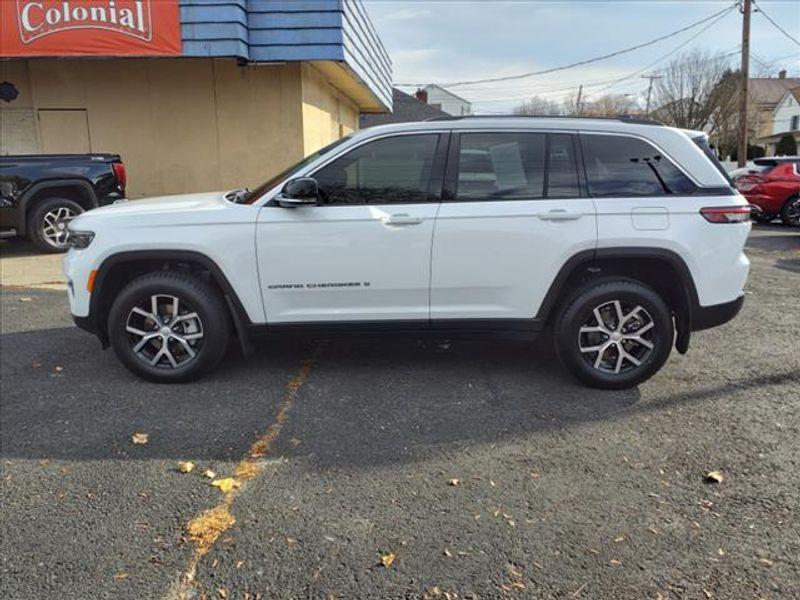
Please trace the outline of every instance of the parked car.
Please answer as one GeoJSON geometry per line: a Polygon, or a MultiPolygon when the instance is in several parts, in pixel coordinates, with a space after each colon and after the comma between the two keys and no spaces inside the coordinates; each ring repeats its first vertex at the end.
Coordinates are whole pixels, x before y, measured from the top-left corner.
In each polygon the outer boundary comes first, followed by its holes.
{"type": "Polygon", "coordinates": [[[81,215],[70,223],[70,250],[64,260],[71,311],[78,326],[97,334],[105,347],[111,345],[122,363],[137,375],[158,382],[188,381],[208,374],[224,355],[234,332],[246,353],[254,335],[284,332],[344,333],[397,331],[531,336],[552,327],[558,356],[570,372],[591,386],[625,389],[656,374],[674,347],[685,354],[692,332],[727,322],[739,312],[750,263],[742,251],[750,229],[749,207],[710,152],[705,135],[632,119],[463,118],[373,127],[339,140],[255,189],[185,195],[118,204],[81,215]]]}
{"type": "Polygon", "coordinates": [[[747,197],[748,201],[762,209],[753,213],[753,218],[760,222],[770,222],[779,216],[785,225],[800,226],[800,156],[775,157],[755,159],[753,166],[732,173],[736,187],[747,197]]]}
{"type": "Polygon", "coordinates": [[[112,203],[125,196],[126,174],[124,165],[119,155],[107,154],[73,155],[52,155],[22,155],[0,156],[0,237],[7,238],[27,235],[38,248],[46,252],[63,252],[67,250],[68,224],[73,218],[87,210],[112,203]]]}

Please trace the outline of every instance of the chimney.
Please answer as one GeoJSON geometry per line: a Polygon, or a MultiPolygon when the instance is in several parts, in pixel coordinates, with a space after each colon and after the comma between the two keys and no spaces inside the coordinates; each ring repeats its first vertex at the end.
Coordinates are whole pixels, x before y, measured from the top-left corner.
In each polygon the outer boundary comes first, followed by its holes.
{"type": "Polygon", "coordinates": [[[784,68],[783,70],[779,71],[778,76],[779,79],[785,79],[787,74],[787,72],[784,68]]]}
{"type": "Polygon", "coordinates": [[[415,98],[421,102],[428,104],[428,93],[426,90],[419,88],[415,93],[415,98]]]}

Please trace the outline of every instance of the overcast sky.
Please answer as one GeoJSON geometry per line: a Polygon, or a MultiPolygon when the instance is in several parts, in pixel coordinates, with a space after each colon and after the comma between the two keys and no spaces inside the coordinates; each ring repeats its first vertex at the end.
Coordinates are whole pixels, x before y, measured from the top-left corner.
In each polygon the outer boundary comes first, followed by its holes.
{"type": "MultiPolygon", "coordinates": [[[[503,2],[487,0],[480,2],[366,0],[369,13],[393,61],[393,81],[404,84],[453,82],[516,74],[555,67],[616,51],[669,33],[707,17],[734,3],[730,2],[681,1],[564,2],[550,1],[503,2]]],[[[524,98],[535,94],[558,100],[575,91],[580,83],[585,83],[584,94],[620,93],[641,94],[648,85],[636,72],[650,73],[678,54],[697,47],[730,55],[731,65],[736,67],[741,39],[741,14],[737,9],[713,24],[706,23],[672,38],[619,57],[549,75],[499,83],[455,87],[451,90],[473,102],[476,110],[483,112],[508,112],[524,98]],[[617,84],[613,80],[630,75],[634,76],[617,84]]],[[[751,70],[758,74],[775,74],[784,67],[791,75],[800,76],[800,48],[759,14],[752,14],[751,70]]],[[[796,38],[800,38],[800,1],[760,1],[765,12],[796,38]]],[[[414,87],[400,87],[410,93],[414,87]]]]}

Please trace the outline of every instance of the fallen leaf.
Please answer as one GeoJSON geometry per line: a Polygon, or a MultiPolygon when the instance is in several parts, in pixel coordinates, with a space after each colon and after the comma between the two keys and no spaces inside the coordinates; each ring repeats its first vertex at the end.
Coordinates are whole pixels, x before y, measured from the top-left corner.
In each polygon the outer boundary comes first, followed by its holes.
{"type": "Polygon", "coordinates": [[[298,542],[298,540],[294,538],[290,537],[287,537],[286,540],[287,544],[291,546],[292,545],[296,545],[298,542]]]}
{"type": "Polygon", "coordinates": [[[615,566],[619,566],[622,565],[622,562],[616,559],[611,559],[609,563],[615,566]]]}
{"type": "Polygon", "coordinates": [[[218,590],[218,594],[220,598],[224,600],[228,598],[230,596],[225,588],[219,588],[218,590]]]}
{"type": "Polygon", "coordinates": [[[614,539],[615,544],[616,543],[618,543],[624,541],[624,536],[620,536],[614,539]]]}
{"type": "MultiPolygon", "coordinates": [[[[147,444],[149,440],[149,434],[141,432],[136,432],[131,436],[131,440],[134,444],[141,445],[147,444]]],[[[55,367],[57,371],[60,367],[55,367]]]]}
{"type": "Polygon", "coordinates": [[[760,557],[759,562],[768,567],[770,567],[774,564],[772,560],[765,558],[761,558],[760,557]]]}
{"type": "Polygon", "coordinates": [[[706,474],[705,479],[706,483],[721,483],[724,478],[720,471],[711,471],[706,474]]]}
{"type": "Polygon", "coordinates": [[[245,561],[243,560],[238,560],[236,564],[236,569],[240,569],[242,565],[243,565],[245,561]]]}
{"type": "Polygon", "coordinates": [[[211,485],[220,489],[221,492],[225,493],[229,493],[238,488],[241,487],[241,483],[235,479],[230,477],[212,481],[211,485]]]}
{"type": "Polygon", "coordinates": [[[19,301],[25,303],[32,302],[34,298],[30,297],[21,297],[20,296],[19,301]]]}
{"type": "Polygon", "coordinates": [[[455,478],[448,480],[448,484],[451,486],[457,486],[460,484],[460,480],[456,478],[455,478]]]}
{"type": "Polygon", "coordinates": [[[195,465],[190,461],[180,461],[178,464],[178,468],[181,473],[190,473],[194,469],[195,465]]]}
{"type": "Polygon", "coordinates": [[[64,367],[59,365],[56,365],[54,369],[55,372],[59,372],[59,373],[64,371],[64,367]]]}
{"type": "Polygon", "coordinates": [[[213,470],[209,469],[206,469],[202,474],[203,476],[207,478],[212,479],[216,478],[216,474],[213,470]]]}
{"type": "Polygon", "coordinates": [[[444,555],[448,557],[452,557],[452,552],[448,550],[450,549],[445,548],[444,551],[444,555]]]}
{"type": "Polygon", "coordinates": [[[126,572],[119,572],[114,575],[114,579],[117,580],[121,580],[125,579],[130,575],[126,572]]]}
{"type": "Polygon", "coordinates": [[[384,567],[388,568],[392,565],[396,558],[396,553],[390,552],[381,557],[381,562],[384,567]]]}

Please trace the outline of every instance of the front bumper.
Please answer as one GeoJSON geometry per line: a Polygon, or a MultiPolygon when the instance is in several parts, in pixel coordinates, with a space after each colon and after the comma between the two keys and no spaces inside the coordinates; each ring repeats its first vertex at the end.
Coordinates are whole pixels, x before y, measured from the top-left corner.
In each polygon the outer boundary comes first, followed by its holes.
{"type": "Polygon", "coordinates": [[[695,331],[707,329],[721,325],[728,322],[737,316],[743,306],[744,300],[744,293],[736,299],[725,303],[707,306],[697,306],[693,309],[691,319],[691,330],[695,331]]]}

